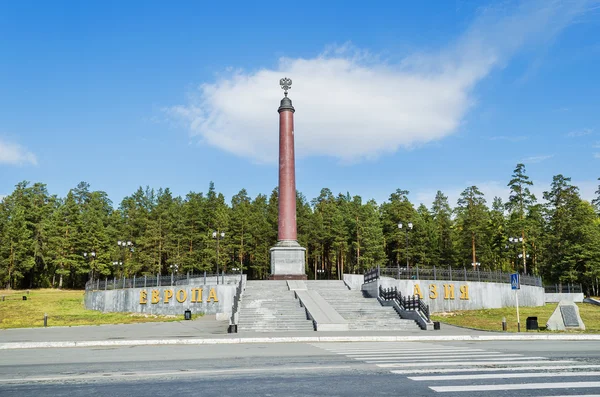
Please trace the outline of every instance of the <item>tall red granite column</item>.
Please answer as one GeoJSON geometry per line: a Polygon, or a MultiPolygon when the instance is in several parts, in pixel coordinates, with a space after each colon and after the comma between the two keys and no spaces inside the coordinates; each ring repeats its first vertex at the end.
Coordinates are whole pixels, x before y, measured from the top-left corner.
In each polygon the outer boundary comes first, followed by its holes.
{"type": "Polygon", "coordinates": [[[305,263],[305,255],[306,249],[300,246],[297,241],[296,216],[295,154],[294,145],[294,116],[295,110],[288,96],[288,91],[291,87],[292,81],[288,78],[280,79],[280,84],[284,91],[285,96],[281,101],[279,109],[279,194],[278,243],[270,249],[271,257],[271,272],[270,279],[277,279],[306,280],[305,263]]]}
{"type": "Polygon", "coordinates": [[[297,241],[296,216],[296,197],[295,174],[294,133],[294,114],[295,110],[290,99],[287,96],[287,91],[278,110],[279,114],[279,200],[278,241],[297,241]]]}

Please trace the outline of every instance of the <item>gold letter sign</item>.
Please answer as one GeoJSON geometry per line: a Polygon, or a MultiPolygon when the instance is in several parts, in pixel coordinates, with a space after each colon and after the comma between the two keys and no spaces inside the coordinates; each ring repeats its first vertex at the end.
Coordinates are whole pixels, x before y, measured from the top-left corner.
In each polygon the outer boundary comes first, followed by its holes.
{"type": "Polygon", "coordinates": [[[463,300],[469,300],[469,292],[468,285],[464,285],[460,287],[460,294],[461,292],[460,299],[463,300]]]}
{"type": "Polygon", "coordinates": [[[214,288],[211,288],[209,292],[209,296],[207,300],[207,303],[212,301],[214,302],[218,302],[217,296],[216,292],[214,288]]]}
{"type": "Polygon", "coordinates": [[[152,290],[152,294],[151,303],[153,304],[157,304],[160,300],[160,291],[158,290],[152,290]]]}
{"type": "Polygon", "coordinates": [[[438,295],[437,290],[437,288],[435,284],[430,284],[429,288],[430,292],[429,298],[432,299],[436,299],[438,295]]]}
{"type": "Polygon", "coordinates": [[[141,292],[140,290],[140,304],[147,304],[147,292],[146,290],[142,290],[141,292]]]}
{"type": "Polygon", "coordinates": [[[414,290],[413,295],[418,295],[421,300],[423,297],[419,284],[414,284],[414,290]]]}

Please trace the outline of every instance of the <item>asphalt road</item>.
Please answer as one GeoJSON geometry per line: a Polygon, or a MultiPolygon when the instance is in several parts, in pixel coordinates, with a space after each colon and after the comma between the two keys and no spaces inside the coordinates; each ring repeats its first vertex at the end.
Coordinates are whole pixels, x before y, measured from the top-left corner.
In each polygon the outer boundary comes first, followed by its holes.
{"type": "Polygon", "coordinates": [[[600,396],[600,342],[519,341],[506,342],[391,343],[387,342],[208,345],[192,346],[147,346],[108,348],[86,348],[19,350],[0,351],[0,396],[149,396],[162,395],[227,396],[421,396],[443,395],[448,396],[545,396],[600,396]]]}

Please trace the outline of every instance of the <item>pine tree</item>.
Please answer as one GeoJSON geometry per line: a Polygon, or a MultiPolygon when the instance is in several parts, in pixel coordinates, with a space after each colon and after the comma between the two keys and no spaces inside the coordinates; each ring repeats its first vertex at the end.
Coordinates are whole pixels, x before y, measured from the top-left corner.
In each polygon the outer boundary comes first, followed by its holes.
{"type": "Polygon", "coordinates": [[[406,228],[409,222],[414,223],[416,215],[413,205],[408,199],[409,191],[398,189],[390,195],[389,202],[386,202],[381,205],[382,223],[384,238],[384,244],[388,262],[398,266],[408,257],[410,258],[410,254],[406,245],[406,228]],[[399,223],[403,223],[403,229],[398,228],[399,223]]]}
{"type": "Polygon", "coordinates": [[[523,273],[527,273],[526,249],[528,233],[527,216],[530,207],[535,204],[536,198],[530,191],[529,187],[533,185],[529,178],[525,173],[525,164],[518,163],[513,173],[512,178],[508,184],[511,192],[506,207],[510,215],[511,229],[519,233],[521,240],[521,253],[523,261],[523,273]]]}
{"type": "Polygon", "coordinates": [[[580,202],[578,188],[570,184],[571,179],[560,174],[554,176],[550,191],[544,191],[544,198],[547,202],[546,209],[548,220],[548,231],[545,241],[544,256],[546,265],[543,271],[547,279],[556,282],[574,282],[577,278],[577,270],[574,266],[573,262],[568,260],[573,242],[571,239],[571,230],[574,225],[574,215],[580,202]]]}
{"type": "Polygon", "coordinates": [[[452,216],[452,210],[448,202],[448,198],[441,191],[437,191],[432,207],[433,220],[435,227],[435,245],[437,253],[435,256],[437,259],[436,263],[442,266],[454,265],[454,255],[452,236],[452,229],[453,225],[452,216]]]}
{"type": "Polygon", "coordinates": [[[3,198],[1,209],[2,216],[4,220],[2,231],[2,238],[0,241],[0,257],[2,260],[0,276],[0,281],[5,285],[7,289],[20,287],[20,283],[26,273],[33,267],[34,263],[33,259],[30,255],[30,250],[32,233],[28,228],[26,217],[26,210],[23,204],[23,193],[28,183],[24,182],[17,185],[17,189],[10,196],[3,198]]]}
{"type": "Polygon", "coordinates": [[[483,258],[482,252],[487,248],[487,227],[489,219],[489,215],[482,192],[475,186],[471,186],[463,191],[457,203],[458,207],[456,208],[458,229],[461,242],[460,248],[463,261],[467,256],[467,251],[471,253],[471,262],[474,267],[477,262],[479,257],[483,258]],[[479,247],[480,253],[476,252],[479,247]]]}
{"type": "MultiPolygon", "coordinates": [[[[600,185],[599,183],[598,190],[595,191],[596,197],[596,198],[592,200],[592,204],[595,206],[598,216],[600,216],[600,185]]],[[[600,178],[597,179],[600,181],[600,178]]]]}
{"type": "Polygon", "coordinates": [[[246,245],[248,244],[248,240],[250,221],[251,201],[245,189],[242,189],[239,193],[233,196],[231,203],[231,220],[230,224],[231,244],[234,248],[235,255],[235,259],[238,263],[238,267],[242,269],[245,267],[244,263],[247,252],[246,245]]]}

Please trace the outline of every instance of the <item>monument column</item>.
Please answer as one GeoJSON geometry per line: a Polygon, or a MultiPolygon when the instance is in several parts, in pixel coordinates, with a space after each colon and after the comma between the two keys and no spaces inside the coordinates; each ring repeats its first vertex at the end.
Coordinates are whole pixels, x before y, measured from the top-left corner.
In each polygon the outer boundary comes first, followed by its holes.
{"type": "Polygon", "coordinates": [[[282,78],[280,83],[285,95],[281,102],[278,110],[279,116],[279,182],[278,189],[279,193],[278,200],[278,243],[271,250],[271,279],[306,279],[305,268],[305,249],[297,243],[296,214],[295,158],[294,143],[294,114],[295,110],[288,96],[288,90],[291,89],[292,80],[288,78],[282,78]]]}

